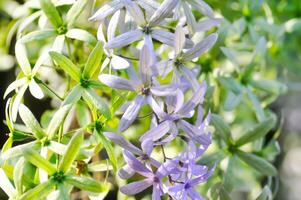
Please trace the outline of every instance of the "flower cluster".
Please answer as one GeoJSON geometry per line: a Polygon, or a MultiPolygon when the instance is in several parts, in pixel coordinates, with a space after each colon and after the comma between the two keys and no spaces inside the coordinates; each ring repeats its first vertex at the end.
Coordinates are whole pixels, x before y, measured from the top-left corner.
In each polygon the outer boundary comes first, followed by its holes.
{"type": "Polygon", "coordinates": [[[109,70],[109,74],[101,73],[98,78],[104,84],[114,89],[132,92],[136,94],[134,99],[122,106],[124,111],[118,127],[118,133],[105,132],[106,137],[123,148],[123,153],[126,164],[119,172],[119,176],[123,179],[129,179],[136,173],[142,175],[144,179],[121,187],[120,190],[126,195],[134,195],[143,191],[149,187],[153,187],[152,199],[158,200],[165,195],[172,199],[203,199],[193,187],[207,180],[213,172],[214,168],[210,169],[206,166],[198,164],[198,160],[206,150],[211,142],[211,135],[208,129],[210,118],[210,111],[205,119],[202,106],[207,88],[205,80],[200,84],[197,77],[200,72],[200,66],[190,67],[196,65],[193,61],[213,46],[217,39],[217,34],[213,33],[194,42],[194,36],[217,25],[219,20],[214,18],[213,10],[203,1],[165,0],[161,4],[155,1],[147,1],[115,0],[104,5],[92,16],[90,20],[99,20],[98,39],[105,43],[105,48],[109,57],[106,65],[110,63],[110,69],[126,69],[128,78],[124,78],[109,70]],[[140,137],[141,149],[125,139],[121,134],[129,128],[137,118],[140,110],[146,104],[152,109],[152,120],[150,129],[140,137]],[[123,58],[116,53],[121,49],[138,41],[138,50],[134,49],[138,59],[123,58]],[[165,148],[176,139],[184,146],[177,156],[171,157],[165,153],[165,148]],[[195,19],[191,9],[201,10],[207,19],[199,23],[195,19]],[[167,29],[168,21],[175,21],[177,25],[175,30],[167,29]],[[167,76],[172,76],[171,81],[162,84],[160,80],[167,76]],[[161,157],[152,157],[152,154],[156,149],[161,152],[161,157]],[[188,122],[193,117],[197,118],[195,123],[188,122]],[[137,69],[132,62],[139,61],[137,69]],[[168,58],[163,57],[164,52],[168,53],[168,58]]]}

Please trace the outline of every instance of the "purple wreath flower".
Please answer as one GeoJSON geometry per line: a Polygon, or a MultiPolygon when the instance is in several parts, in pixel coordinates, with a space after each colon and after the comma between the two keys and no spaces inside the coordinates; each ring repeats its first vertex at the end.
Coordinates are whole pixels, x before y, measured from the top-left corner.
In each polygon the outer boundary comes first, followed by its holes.
{"type": "Polygon", "coordinates": [[[154,110],[158,110],[157,106],[154,102],[153,96],[166,96],[173,95],[176,90],[176,85],[161,85],[153,79],[152,66],[149,58],[150,54],[150,50],[148,46],[144,45],[141,51],[139,68],[140,74],[139,78],[132,68],[127,70],[130,78],[130,80],[124,79],[114,75],[102,74],[99,76],[99,80],[103,83],[115,89],[131,91],[136,92],[138,95],[131,103],[125,112],[121,119],[119,126],[119,131],[121,132],[127,129],[133,122],[136,118],[141,108],[144,103],[148,103],[154,110]]]}
{"type": "MultiPolygon", "coordinates": [[[[133,153],[134,154],[139,157],[137,159],[147,166],[149,169],[153,166],[157,168],[162,164],[159,162],[152,158],[151,159],[151,154],[153,150],[153,142],[150,140],[143,141],[141,144],[141,149],[138,148],[128,141],[123,137],[117,134],[108,132],[105,132],[104,135],[116,144],[118,145],[129,152],[133,153]]],[[[134,175],[135,172],[129,165],[125,165],[120,169],[118,173],[121,178],[123,179],[127,179],[134,175]]]]}
{"type": "MultiPolygon", "coordinates": [[[[162,144],[169,142],[175,138],[178,134],[179,128],[192,136],[194,131],[199,133],[199,130],[195,127],[184,120],[186,118],[190,118],[192,115],[196,106],[197,106],[203,102],[206,89],[205,81],[198,89],[188,102],[184,103],[184,96],[182,91],[178,89],[175,96],[171,96],[167,98],[167,105],[168,103],[167,109],[168,113],[163,112],[163,110],[155,110],[155,112],[159,118],[161,122],[155,127],[148,131],[140,137],[140,141],[148,140],[157,141],[161,139],[170,131],[170,135],[157,143],[162,144]]],[[[159,106],[154,106],[157,108],[159,106]]]]}
{"type": "Polygon", "coordinates": [[[126,161],[129,166],[137,173],[146,178],[142,180],[130,183],[120,188],[120,191],[128,195],[134,195],[143,191],[148,188],[152,186],[153,187],[152,198],[154,200],[160,200],[162,195],[167,192],[167,190],[164,185],[162,181],[163,178],[171,174],[176,173],[178,172],[177,165],[172,161],[168,161],[164,163],[159,167],[155,173],[150,169],[144,166],[134,155],[129,152],[125,150],[123,154],[126,161]]]}

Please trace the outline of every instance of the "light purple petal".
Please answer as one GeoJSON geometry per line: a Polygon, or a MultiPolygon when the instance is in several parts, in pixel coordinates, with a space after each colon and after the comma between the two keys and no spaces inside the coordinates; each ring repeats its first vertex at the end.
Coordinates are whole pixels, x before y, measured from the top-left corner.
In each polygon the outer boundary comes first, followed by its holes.
{"type": "Polygon", "coordinates": [[[140,155],[144,153],[138,148],[132,144],[124,138],[121,136],[117,134],[109,132],[104,132],[104,135],[116,144],[125,149],[135,154],[140,155]]]}
{"type": "Polygon", "coordinates": [[[151,95],[148,95],[146,101],[147,99],[147,102],[157,116],[161,119],[163,119],[164,118],[166,114],[164,113],[163,108],[159,106],[159,105],[151,95]]]}
{"type": "Polygon", "coordinates": [[[189,115],[190,112],[194,110],[195,107],[203,102],[206,90],[206,83],[204,82],[198,89],[187,103],[185,103],[181,109],[180,109],[178,113],[184,115],[189,115]]]}
{"type": "Polygon", "coordinates": [[[143,152],[149,156],[150,156],[153,150],[153,141],[151,140],[143,140],[141,145],[143,152]]]}
{"type": "Polygon", "coordinates": [[[170,125],[170,121],[165,121],[163,122],[156,127],[146,132],[144,135],[140,137],[140,141],[142,141],[150,139],[153,141],[156,141],[164,136],[169,131],[171,126],[170,125]]]}
{"type": "Polygon", "coordinates": [[[161,192],[160,185],[159,184],[155,184],[153,185],[152,200],[161,200],[161,192]]]}
{"type": "Polygon", "coordinates": [[[118,174],[121,179],[128,179],[132,177],[135,173],[135,172],[128,164],[124,166],[118,171],[118,174]]]}
{"type": "Polygon", "coordinates": [[[190,187],[187,191],[187,192],[191,199],[196,200],[204,200],[204,198],[200,196],[200,195],[195,189],[191,188],[190,187]]]}
{"type": "Polygon", "coordinates": [[[176,160],[168,160],[160,166],[157,170],[156,172],[156,176],[161,179],[166,176],[171,175],[169,174],[174,174],[179,173],[179,171],[177,167],[178,165],[178,161],[176,160]]]}
{"type": "Polygon", "coordinates": [[[165,96],[174,95],[176,92],[177,91],[177,87],[174,86],[176,85],[172,85],[173,84],[169,85],[163,85],[155,86],[151,87],[151,92],[156,96],[165,96]]]}
{"type": "Polygon", "coordinates": [[[109,2],[103,6],[99,9],[97,11],[89,20],[102,20],[106,18],[108,16],[114,13],[118,10],[122,8],[123,6],[123,5],[120,0],[115,0],[111,2],[109,2]]]}
{"type": "Polygon", "coordinates": [[[207,19],[202,21],[198,23],[197,23],[196,27],[196,31],[203,32],[208,30],[216,26],[220,25],[220,24],[222,20],[223,19],[214,18],[216,19],[207,19]]]}
{"type": "Polygon", "coordinates": [[[149,25],[152,26],[158,25],[161,21],[162,21],[171,13],[178,3],[179,0],[164,0],[164,1],[156,11],[153,15],[149,21],[149,25]]]}
{"type": "Polygon", "coordinates": [[[187,51],[183,54],[183,58],[184,62],[186,62],[190,61],[204,53],[208,50],[214,45],[217,40],[218,36],[216,33],[214,33],[210,35],[202,40],[202,41],[198,43],[192,48],[187,51]]]}
{"type": "Polygon", "coordinates": [[[126,130],[134,121],[137,117],[139,113],[140,109],[142,106],[144,102],[145,98],[144,96],[140,96],[140,95],[135,98],[135,99],[129,106],[122,117],[120,121],[119,128],[119,132],[122,132],[126,130]]]}
{"type": "MultiPolygon", "coordinates": [[[[164,44],[168,45],[172,47],[174,46],[175,34],[164,30],[158,29],[154,29],[151,34],[154,39],[164,44]]],[[[192,48],[193,46],[193,42],[190,40],[186,38],[184,48],[192,48]]]]}
{"type": "Polygon", "coordinates": [[[139,181],[131,183],[127,185],[121,187],[120,190],[123,193],[127,195],[134,195],[143,191],[152,185],[152,182],[151,181],[146,179],[146,180],[139,181]]]}
{"type": "Polygon", "coordinates": [[[102,74],[98,77],[100,81],[106,85],[115,89],[125,90],[134,91],[135,91],[133,84],[128,80],[123,78],[121,78],[117,76],[106,74],[102,74]]]}
{"type": "Polygon", "coordinates": [[[140,30],[134,30],[122,34],[116,37],[110,41],[105,45],[105,48],[110,49],[116,48],[120,48],[128,45],[133,43],[137,41],[143,37],[143,32],[140,30]]]}
{"type": "Polygon", "coordinates": [[[136,172],[145,177],[149,177],[147,178],[153,177],[153,173],[140,162],[133,154],[128,151],[124,150],[123,153],[124,158],[128,165],[136,172]]]}
{"type": "Polygon", "coordinates": [[[146,24],[145,18],[143,13],[139,6],[131,0],[123,0],[127,10],[132,17],[135,22],[139,25],[141,26],[142,25],[146,24]]]}
{"type": "Polygon", "coordinates": [[[152,71],[151,69],[152,61],[150,49],[147,45],[144,45],[141,50],[140,54],[139,65],[139,70],[141,79],[143,82],[144,83],[150,83],[151,81],[152,71]]]}

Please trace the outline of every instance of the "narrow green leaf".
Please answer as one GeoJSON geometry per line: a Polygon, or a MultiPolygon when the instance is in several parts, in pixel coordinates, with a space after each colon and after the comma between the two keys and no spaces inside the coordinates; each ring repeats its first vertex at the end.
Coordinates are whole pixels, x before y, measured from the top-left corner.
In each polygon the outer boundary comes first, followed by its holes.
{"type": "Polygon", "coordinates": [[[66,33],[66,37],[77,40],[81,41],[86,42],[92,46],[95,46],[97,43],[97,39],[90,33],[82,29],[71,29],[66,33]]]}
{"type": "Polygon", "coordinates": [[[22,37],[21,37],[19,41],[23,43],[27,43],[29,42],[43,40],[51,38],[57,35],[57,32],[54,30],[50,29],[48,30],[40,30],[31,32],[26,35],[22,37]]]}
{"type": "Polygon", "coordinates": [[[19,113],[21,118],[25,124],[36,137],[36,138],[41,139],[45,136],[44,130],[41,127],[39,123],[34,116],[30,110],[23,104],[22,103],[19,107],[19,113]]]}
{"type": "Polygon", "coordinates": [[[78,131],[78,132],[74,134],[69,143],[67,147],[67,149],[59,165],[59,171],[66,172],[69,170],[78,153],[80,149],[80,147],[83,141],[83,135],[82,131],[78,131]]]}
{"type": "Polygon", "coordinates": [[[274,160],[276,156],[280,154],[281,150],[279,143],[277,140],[271,140],[269,143],[262,151],[263,156],[268,160],[274,160]]]}
{"type": "Polygon", "coordinates": [[[108,184],[105,184],[97,181],[90,178],[75,176],[66,176],[65,180],[66,182],[67,183],[83,190],[92,192],[99,193],[103,192],[107,190],[108,184]]]}
{"type": "Polygon", "coordinates": [[[14,184],[18,194],[22,194],[23,192],[23,186],[22,182],[23,176],[23,172],[25,164],[25,162],[24,158],[20,158],[15,166],[14,171],[14,184]]]}
{"type": "Polygon", "coordinates": [[[59,188],[59,195],[58,200],[70,200],[70,196],[68,191],[66,187],[67,186],[65,186],[62,184],[60,184],[58,190],[59,188]]]}
{"type": "Polygon", "coordinates": [[[219,163],[221,161],[226,157],[225,153],[223,151],[220,151],[213,153],[202,157],[200,161],[198,162],[201,164],[209,166],[214,166],[214,165],[219,163]]]}
{"type": "Polygon", "coordinates": [[[9,197],[13,197],[15,194],[15,189],[6,175],[3,169],[0,168],[0,187],[9,197]]]}
{"type": "Polygon", "coordinates": [[[91,114],[87,106],[83,101],[79,101],[78,103],[77,101],[76,108],[76,115],[77,121],[81,127],[85,127],[87,124],[91,123],[91,114]]]}
{"type": "Polygon", "coordinates": [[[269,118],[254,126],[239,138],[235,143],[237,146],[241,146],[247,143],[251,142],[255,140],[263,137],[275,126],[276,120],[274,117],[269,117],[269,118]]]}
{"type": "Polygon", "coordinates": [[[69,93],[65,99],[62,104],[64,107],[64,105],[73,104],[77,102],[81,97],[84,91],[84,88],[80,85],[76,85],[69,93]]]}
{"type": "Polygon", "coordinates": [[[237,57],[234,52],[230,49],[225,47],[221,47],[221,49],[223,53],[236,68],[239,68],[240,65],[238,60],[235,58],[237,57]]]}
{"type": "Polygon", "coordinates": [[[234,92],[230,91],[228,91],[224,104],[224,108],[226,111],[230,111],[237,107],[240,103],[242,99],[242,94],[240,94],[236,95],[234,92]]]}
{"type": "Polygon", "coordinates": [[[53,60],[73,79],[77,82],[80,82],[80,71],[74,63],[69,59],[67,57],[56,52],[51,51],[53,52],[49,52],[50,55],[53,60]]]}
{"type": "Polygon", "coordinates": [[[283,94],[287,92],[287,86],[284,84],[278,81],[272,80],[252,80],[248,82],[252,85],[252,86],[256,88],[270,93],[275,95],[279,95],[283,94]]]}
{"type": "Polygon", "coordinates": [[[47,160],[44,158],[39,154],[35,151],[30,149],[26,149],[23,154],[27,161],[28,161],[34,165],[38,168],[40,168],[47,172],[49,175],[53,175],[57,171],[55,167],[47,160]]]}
{"type": "Polygon", "coordinates": [[[20,200],[28,200],[39,199],[43,199],[51,192],[52,192],[55,186],[55,183],[51,180],[48,181],[43,183],[42,183],[30,190],[23,194],[20,198],[20,200]]]}
{"type": "Polygon", "coordinates": [[[102,133],[97,132],[96,128],[94,131],[94,134],[97,134],[99,137],[101,143],[105,149],[108,155],[110,161],[112,165],[115,172],[117,171],[117,159],[115,155],[114,150],[111,144],[107,139],[102,133]]]}
{"type": "Polygon", "coordinates": [[[212,121],[211,121],[216,130],[215,133],[219,135],[226,143],[230,143],[232,142],[231,133],[230,127],[224,122],[220,116],[213,114],[212,117],[212,121]]]}
{"type": "Polygon", "coordinates": [[[94,74],[100,67],[101,61],[102,61],[103,51],[103,46],[101,42],[98,42],[97,44],[89,56],[88,61],[87,61],[83,71],[83,77],[86,79],[90,79],[94,74]]]}
{"type": "Polygon", "coordinates": [[[39,141],[35,141],[31,142],[16,146],[7,150],[3,153],[2,153],[0,158],[3,160],[11,159],[22,155],[26,148],[27,149],[39,149],[40,145],[38,142],[39,141]]]}
{"type": "Polygon", "coordinates": [[[218,77],[218,80],[223,87],[231,91],[237,95],[241,94],[242,93],[242,89],[243,89],[241,85],[234,79],[231,77],[218,77]]]}
{"type": "Polygon", "coordinates": [[[264,175],[272,176],[276,176],[277,174],[277,169],[271,164],[262,158],[253,154],[247,153],[239,150],[238,149],[237,154],[241,160],[242,160],[249,165],[264,175]]]}
{"type": "Polygon", "coordinates": [[[91,89],[85,89],[84,93],[83,94],[84,99],[91,104],[95,106],[102,115],[107,118],[110,118],[111,116],[110,110],[108,106],[103,99],[99,96],[91,89]]]}
{"type": "Polygon", "coordinates": [[[266,185],[263,189],[262,193],[255,199],[258,200],[272,200],[273,198],[272,193],[269,187],[267,186],[266,185]]]}
{"type": "Polygon", "coordinates": [[[58,28],[63,25],[63,21],[58,11],[54,5],[51,1],[52,0],[40,0],[40,4],[43,11],[47,17],[54,27],[58,28]]]}
{"type": "Polygon", "coordinates": [[[258,120],[258,121],[262,121],[266,118],[265,115],[264,111],[257,96],[254,94],[250,88],[247,88],[247,93],[253,105],[253,108],[255,112],[256,116],[258,120]]]}
{"type": "Polygon", "coordinates": [[[69,10],[67,14],[67,15],[66,19],[67,17],[68,25],[69,27],[73,25],[77,19],[83,11],[85,8],[88,2],[88,0],[77,0],[72,6],[69,10]]]}
{"type": "Polygon", "coordinates": [[[100,162],[92,163],[88,165],[88,171],[91,172],[99,172],[104,171],[111,170],[113,169],[112,165],[109,164],[108,161],[106,162],[100,162]]]}
{"type": "Polygon", "coordinates": [[[71,104],[60,107],[59,109],[54,115],[51,120],[47,129],[48,138],[51,139],[54,137],[57,131],[63,122],[70,110],[72,106],[73,105],[69,105],[71,104]]]}
{"type": "Polygon", "coordinates": [[[224,175],[223,178],[224,178],[223,181],[224,188],[229,192],[231,192],[234,187],[235,180],[234,176],[235,178],[235,168],[236,156],[233,156],[229,157],[228,165],[224,175]]]}

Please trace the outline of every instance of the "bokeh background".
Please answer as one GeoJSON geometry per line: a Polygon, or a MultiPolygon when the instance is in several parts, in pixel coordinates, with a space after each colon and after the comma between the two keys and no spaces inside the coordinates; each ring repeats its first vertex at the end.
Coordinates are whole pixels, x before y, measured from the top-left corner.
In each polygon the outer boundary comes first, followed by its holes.
{"type": "MultiPolygon", "coordinates": [[[[281,134],[279,140],[281,152],[274,163],[280,171],[280,184],[276,199],[283,200],[300,200],[301,176],[301,0],[253,0],[206,0],[213,8],[224,20],[219,30],[221,37],[227,37],[227,39],[222,39],[214,48],[211,52],[212,55],[204,59],[202,64],[204,69],[215,67],[223,69],[228,67],[225,57],[222,55],[220,47],[225,46],[228,48],[237,50],[237,55],[241,56],[241,60],[247,59],[240,51],[251,47],[248,42],[248,38],[252,37],[250,29],[254,29],[265,37],[267,42],[267,47],[265,55],[262,59],[263,64],[266,70],[262,71],[263,76],[271,77],[286,85],[287,91],[271,101],[270,108],[277,114],[280,119],[281,134]]],[[[8,130],[3,122],[4,116],[5,101],[2,97],[6,88],[15,78],[15,70],[16,66],[14,56],[14,36],[9,33],[16,22],[16,10],[19,4],[23,4],[25,0],[0,0],[0,112],[0,149],[7,137],[8,130]]],[[[39,119],[43,112],[50,107],[50,99],[45,99],[41,101],[33,98],[29,94],[25,94],[25,102],[32,110],[39,119]]],[[[6,200],[5,195],[0,192],[0,200],[6,200]]]]}

